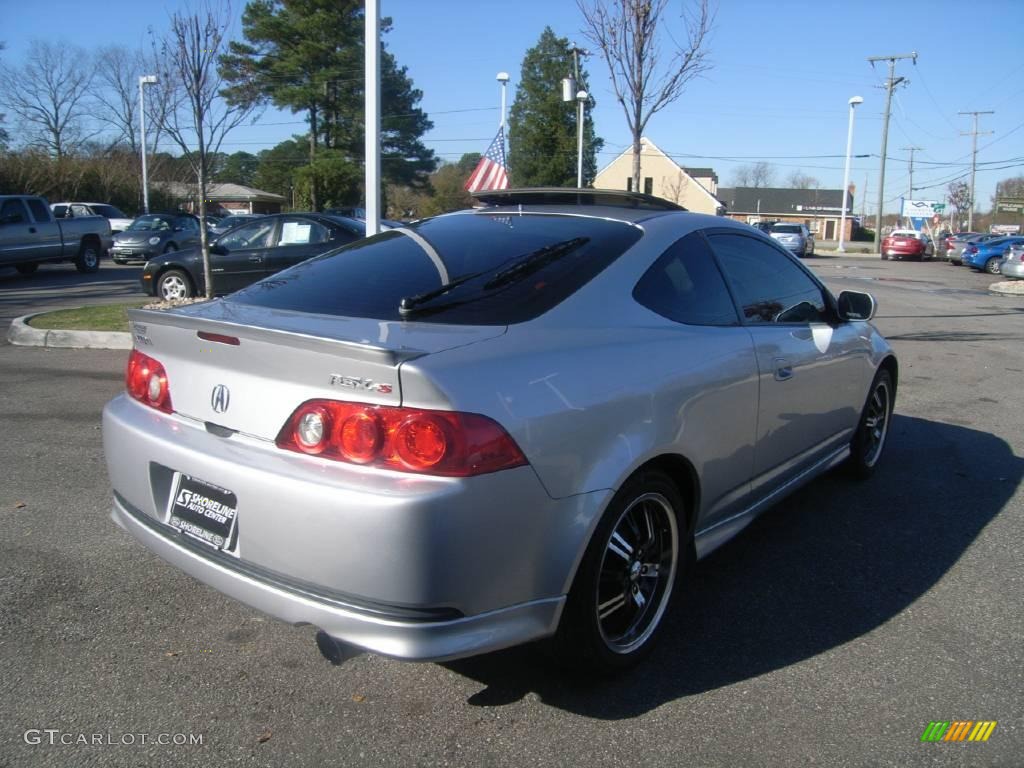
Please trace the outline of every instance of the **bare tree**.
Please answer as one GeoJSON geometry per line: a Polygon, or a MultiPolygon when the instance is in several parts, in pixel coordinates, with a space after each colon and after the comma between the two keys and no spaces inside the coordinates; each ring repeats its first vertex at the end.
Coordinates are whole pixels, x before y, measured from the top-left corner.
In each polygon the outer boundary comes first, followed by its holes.
{"type": "Polygon", "coordinates": [[[138,114],[138,77],[143,74],[144,61],[141,52],[131,50],[122,46],[110,46],[99,50],[96,61],[96,77],[97,81],[96,98],[101,108],[101,120],[111,126],[117,135],[112,144],[126,142],[133,153],[137,152],[140,144],[138,136],[139,125],[138,114]]]}
{"type": "Polygon", "coordinates": [[[167,112],[160,117],[162,130],[178,148],[193,170],[196,179],[206,296],[211,299],[214,294],[206,225],[207,186],[211,176],[212,164],[226,136],[249,116],[253,108],[247,104],[230,104],[221,96],[226,84],[218,70],[219,57],[227,51],[226,31],[231,18],[230,5],[214,2],[201,5],[200,11],[176,11],[171,17],[170,29],[157,45],[160,55],[154,58],[160,68],[158,90],[164,91],[167,101],[167,112]]]}
{"type": "Polygon", "coordinates": [[[678,204],[682,204],[682,200],[689,185],[689,179],[684,172],[679,171],[675,177],[662,177],[662,188],[664,191],[664,197],[669,200],[678,204]]]}
{"type": "Polygon", "coordinates": [[[59,160],[87,139],[85,124],[88,113],[88,96],[93,77],[93,68],[86,51],[65,44],[32,40],[24,65],[18,68],[0,66],[0,100],[29,130],[29,143],[46,149],[59,160]]]}
{"type": "Polygon", "coordinates": [[[967,216],[971,209],[974,202],[971,196],[970,185],[962,181],[957,181],[949,184],[947,192],[951,205],[956,208],[959,217],[967,216]]]}
{"type": "Polygon", "coordinates": [[[802,172],[802,170],[796,170],[787,177],[787,186],[794,189],[816,189],[820,187],[820,183],[818,179],[802,172]]]}
{"type": "Polygon", "coordinates": [[[709,7],[709,0],[689,0],[681,15],[685,43],[678,43],[667,29],[675,50],[667,62],[663,62],[659,29],[667,0],[576,0],[585,22],[584,35],[600,50],[609,70],[614,92],[624,111],[632,137],[633,151],[633,189],[640,189],[640,174],[641,138],[651,117],[665,107],[679,99],[688,83],[712,67],[707,48],[714,21],[714,14],[709,7]]]}
{"type": "MultiPolygon", "coordinates": [[[[0,112],[0,151],[6,149],[9,139],[9,135],[3,125],[5,120],[5,115],[0,112]]],[[[5,43],[0,40],[0,52],[5,48],[5,43]]]]}
{"type": "Polygon", "coordinates": [[[736,167],[731,174],[734,187],[762,188],[769,187],[774,183],[775,170],[772,165],[764,161],[760,161],[755,163],[736,167]]]}

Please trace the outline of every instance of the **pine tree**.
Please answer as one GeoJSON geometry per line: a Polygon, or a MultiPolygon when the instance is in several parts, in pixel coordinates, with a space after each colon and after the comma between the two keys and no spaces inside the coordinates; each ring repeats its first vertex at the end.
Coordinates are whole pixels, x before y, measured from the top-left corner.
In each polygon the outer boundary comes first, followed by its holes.
{"type": "MultiPolygon", "coordinates": [[[[357,203],[361,187],[350,182],[362,174],[364,145],[364,7],[358,0],[253,0],[247,4],[242,18],[245,43],[231,43],[231,53],[222,59],[223,70],[238,87],[230,93],[232,99],[269,102],[278,107],[307,113],[309,124],[309,165],[295,172],[308,183],[312,208],[357,203]]],[[[382,43],[381,74],[382,133],[381,139],[383,181],[423,187],[436,162],[433,154],[420,139],[433,125],[418,105],[423,93],[414,87],[406,68],[400,66],[382,43]]],[[[391,20],[386,18],[381,21],[382,35],[390,30],[391,20]]]]}
{"type": "MultiPolygon", "coordinates": [[[[576,186],[577,172],[577,102],[562,102],[561,79],[574,75],[574,66],[568,38],[558,38],[550,27],[545,27],[537,44],[526,52],[509,119],[509,173],[512,186],[576,186]]],[[[603,146],[603,140],[596,137],[591,116],[595,102],[592,95],[586,105],[584,125],[584,185],[590,184],[597,173],[596,156],[603,146]]],[[[587,71],[581,66],[577,88],[589,91],[587,71]]]]}

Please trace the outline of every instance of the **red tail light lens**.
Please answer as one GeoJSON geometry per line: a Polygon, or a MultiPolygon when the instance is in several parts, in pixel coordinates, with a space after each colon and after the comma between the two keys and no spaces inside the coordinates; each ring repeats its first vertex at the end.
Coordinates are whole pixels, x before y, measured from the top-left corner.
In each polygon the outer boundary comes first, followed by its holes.
{"type": "Polygon", "coordinates": [[[126,370],[126,389],[131,397],[147,405],[167,413],[173,412],[166,371],[161,363],[137,350],[133,349],[130,354],[126,370]]]}
{"type": "Polygon", "coordinates": [[[978,247],[974,245],[971,245],[966,248],[966,252],[971,254],[976,253],[979,251],[978,247]]]}
{"type": "Polygon", "coordinates": [[[457,477],[473,476],[525,465],[526,459],[512,438],[494,421],[482,415],[408,408],[377,406],[326,400],[314,400],[301,405],[287,421],[277,438],[277,446],[287,450],[318,455],[323,458],[408,472],[457,477]]]}

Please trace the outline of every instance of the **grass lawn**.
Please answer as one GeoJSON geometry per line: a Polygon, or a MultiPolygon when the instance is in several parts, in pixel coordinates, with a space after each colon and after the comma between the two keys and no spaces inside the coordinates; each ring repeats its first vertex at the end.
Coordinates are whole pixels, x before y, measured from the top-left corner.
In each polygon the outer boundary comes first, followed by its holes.
{"type": "Polygon", "coordinates": [[[129,331],[126,309],[142,307],[146,303],[151,303],[153,299],[148,299],[119,304],[97,305],[73,309],[59,310],[38,315],[28,322],[29,326],[39,329],[80,330],[99,331],[129,331]]]}

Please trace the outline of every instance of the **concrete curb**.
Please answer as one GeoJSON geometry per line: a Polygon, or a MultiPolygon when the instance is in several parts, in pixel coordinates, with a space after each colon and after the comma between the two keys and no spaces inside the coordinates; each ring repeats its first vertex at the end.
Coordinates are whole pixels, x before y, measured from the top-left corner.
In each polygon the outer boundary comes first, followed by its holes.
{"type": "Polygon", "coordinates": [[[988,288],[990,293],[1006,296],[1024,297],[1024,281],[1017,280],[1011,281],[1003,281],[991,284],[988,288]]]}
{"type": "Polygon", "coordinates": [[[30,319],[42,313],[36,313],[19,317],[12,320],[7,336],[8,342],[14,345],[25,346],[35,346],[55,348],[126,349],[132,349],[132,335],[127,332],[109,332],[87,331],[53,330],[36,329],[27,324],[30,319]]]}

